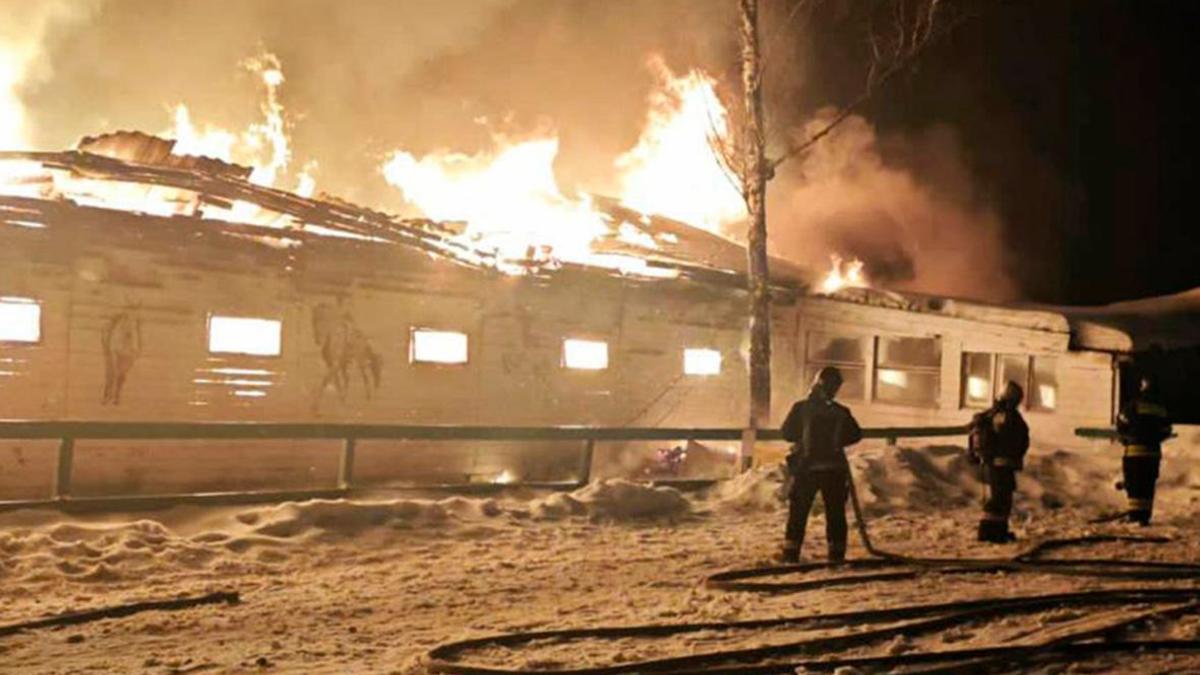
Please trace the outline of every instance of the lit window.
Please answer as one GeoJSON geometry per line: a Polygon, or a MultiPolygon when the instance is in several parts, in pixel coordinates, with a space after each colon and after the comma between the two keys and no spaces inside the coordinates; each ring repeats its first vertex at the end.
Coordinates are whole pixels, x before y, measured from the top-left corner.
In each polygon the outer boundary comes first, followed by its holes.
{"type": "Polygon", "coordinates": [[[998,375],[995,384],[995,393],[997,397],[1002,393],[1008,382],[1014,382],[1019,385],[1026,394],[1026,400],[1029,394],[1029,367],[1030,357],[1022,355],[1002,355],[998,357],[998,375]]]}
{"type": "Polygon", "coordinates": [[[1056,361],[1052,358],[1034,357],[1033,362],[1031,391],[1029,397],[1029,408],[1038,410],[1051,411],[1056,408],[1057,398],[1057,382],[1056,361]]]}
{"type": "Polygon", "coordinates": [[[937,404],[940,391],[941,359],[941,342],[935,338],[897,337],[880,337],[878,343],[874,396],[876,400],[895,404],[917,406],[933,406],[937,404]]]}
{"type": "Polygon", "coordinates": [[[262,356],[278,356],[281,352],[281,324],[279,320],[212,315],[209,321],[209,351],[213,353],[226,353],[262,356]]]}
{"type": "Polygon", "coordinates": [[[862,400],[865,396],[866,367],[871,350],[871,338],[864,336],[851,336],[809,331],[807,335],[806,354],[806,365],[803,386],[807,387],[824,366],[833,366],[838,368],[843,377],[844,383],[839,392],[840,399],[862,400]]]}
{"type": "Polygon", "coordinates": [[[962,402],[965,407],[984,408],[988,407],[992,401],[993,355],[986,353],[963,353],[963,381],[962,402]]]}
{"type": "Polygon", "coordinates": [[[30,343],[38,343],[41,338],[41,306],[36,300],[17,297],[0,297],[0,341],[30,343]]]}
{"type": "Polygon", "coordinates": [[[424,329],[414,328],[411,333],[410,352],[410,362],[452,364],[462,364],[468,362],[468,335],[459,332],[424,329]]]}
{"type": "Polygon", "coordinates": [[[689,348],[684,350],[684,373],[690,375],[710,376],[720,374],[721,368],[721,352],[717,350],[701,348],[689,348]]]}
{"type": "Polygon", "coordinates": [[[563,344],[563,364],[566,368],[590,370],[601,370],[608,368],[608,347],[606,342],[580,339],[564,339],[563,344]]]}

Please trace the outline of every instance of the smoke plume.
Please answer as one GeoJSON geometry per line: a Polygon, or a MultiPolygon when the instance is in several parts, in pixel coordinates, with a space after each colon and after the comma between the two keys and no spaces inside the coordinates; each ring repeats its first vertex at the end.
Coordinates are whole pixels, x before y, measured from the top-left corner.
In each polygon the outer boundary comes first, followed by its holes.
{"type": "Polygon", "coordinates": [[[0,0],[0,16],[5,17],[0,23],[0,148],[13,149],[27,149],[31,143],[30,135],[33,123],[23,101],[24,92],[47,81],[53,74],[52,65],[46,57],[47,43],[54,28],[86,19],[99,4],[93,0],[41,0],[34,2],[27,0],[0,0]]]}
{"type": "MultiPolygon", "coordinates": [[[[854,115],[805,155],[784,168],[771,186],[768,209],[773,253],[819,270],[829,268],[831,254],[862,259],[870,281],[892,288],[998,301],[1013,300],[1016,291],[1007,274],[1000,217],[980,193],[964,161],[962,148],[953,130],[937,125],[918,135],[879,137],[869,121],[854,115]]],[[[803,138],[825,125],[833,112],[826,110],[797,133],[803,138]]]]}

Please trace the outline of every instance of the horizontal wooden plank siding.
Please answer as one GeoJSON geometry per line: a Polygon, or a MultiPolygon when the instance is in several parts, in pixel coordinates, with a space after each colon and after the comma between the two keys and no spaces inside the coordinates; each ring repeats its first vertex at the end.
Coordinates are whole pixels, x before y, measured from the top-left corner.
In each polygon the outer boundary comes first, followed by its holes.
{"type": "MultiPolygon", "coordinates": [[[[36,345],[0,344],[0,418],[42,420],[314,422],[538,426],[741,427],[747,423],[747,294],[728,285],[622,277],[570,267],[549,277],[512,277],[455,263],[403,246],[308,236],[303,246],[281,246],[195,218],[158,218],[53,204],[44,230],[0,223],[0,296],[36,298],[42,305],[42,340],[36,345]],[[281,322],[280,355],[210,354],[207,329],[213,314],[281,322]],[[410,342],[414,327],[465,333],[469,344],[467,364],[413,363],[410,342]],[[563,368],[564,338],[598,339],[608,344],[609,368],[592,372],[563,368]],[[683,373],[684,348],[714,349],[722,356],[720,373],[703,377],[683,373]]],[[[1067,352],[1067,333],[819,298],[790,301],[785,293],[773,311],[773,426],[805,392],[805,335],[811,330],[940,337],[943,349],[938,405],[918,408],[849,401],[866,425],[961,425],[972,413],[959,402],[963,351],[1052,355],[1058,359],[1059,410],[1030,416],[1037,438],[1072,444],[1071,428],[1110,422],[1112,358],[1067,352]]],[[[96,495],[219,487],[224,478],[246,488],[327,486],[337,470],[337,444],[248,446],[214,440],[180,449],[161,444],[81,443],[76,450],[77,491],[96,495]]],[[[526,454],[479,444],[367,444],[357,447],[356,470],[367,480],[383,484],[411,477],[484,476],[512,467],[549,480],[576,470],[566,458],[576,450],[530,446],[526,454]]],[[[0,499],[48,491],[53,457],[25,442],[0,445],[0,499]]],[[[654,449],[629,447],[634,459],[654,449]]]]}

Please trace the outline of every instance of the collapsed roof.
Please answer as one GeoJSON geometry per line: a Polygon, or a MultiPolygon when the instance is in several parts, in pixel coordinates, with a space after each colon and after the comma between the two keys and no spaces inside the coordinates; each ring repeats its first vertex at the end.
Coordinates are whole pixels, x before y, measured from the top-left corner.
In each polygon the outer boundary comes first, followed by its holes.
{"type": "MultiPolygon", "coordinates": [[[[249,168],[209,158],[173,154],[174,141],[136,132],[120,132],[82,139],[76,150],[56,152],[0,151],[0,223],[30,227],[45,227],[50,203],[87,208],[102,208],[210,223],[246,239],[278,247],[301,245],[313,237],[337,237],[377,245],[404,245],[457,264],[512,273],[546,274],[565,267],[593,268],[599,272],[649,280],[684,279],[745,288],[746,250],[739,244],[672,219],[640,213],[606,197],[594,197],[593,204],[611,223],[610,233],[590,243],[594,255],[585,261],[561,261],[535,251],[519,262],[503,258],[463,236],[464,224],[394,216],[323,195],[315,198],[252,183],[249,168]]],[[[1171,335],[1200,335],[1200,320],[1195,311],[1200,302],[1200,289],[1161,301],[1122,303],[1103,308],[1003,307],[978,302],[864,288],[848,288],[825,296],[842,302],[943,315],[983,322],[1070,335],[1076,348],[1127,353],[1148,340],[1163,340],[1157,319],[1165,312],[1185,317],[1183,331],[1173,327],[1171,335]]],[[[771,259],[772,284],[788,296],[813,294],[810,273],[785,260],[771,259]]]]}
{"type": "MultiPolygon", "coordinates": [[[[174,141],[136,132],[120,132],[82,139],[76,150],[57,152],[0,152],[0,222],[38,227],[39,202],[68,203],[75,206],[105,208],[164,217],[209,221],[272,246],[300,245],[311,236],[349,238],[371,243],[409,246],[458,264],[513,273],[542,274],[564,267],[583,267],[645,279],[687,279],[745,287],[746,254],[742,247],[717,235],[665,218],[640,213],[601,196],[593,201],[612,226],[609,233],[591,242],[592,255],[583,262],[556,260],[550,252],[532,250],[524,260],[507,259],[463,236],[464,224],[419,218],[403,218],[355,205],[324,194],[314,198],[249,182],[250,169],[214,159],[173,154],[174,141]]],[[[805,275],[797,266],[775,259],[774,285],[793,291],[802,288],[805,275]]]]}

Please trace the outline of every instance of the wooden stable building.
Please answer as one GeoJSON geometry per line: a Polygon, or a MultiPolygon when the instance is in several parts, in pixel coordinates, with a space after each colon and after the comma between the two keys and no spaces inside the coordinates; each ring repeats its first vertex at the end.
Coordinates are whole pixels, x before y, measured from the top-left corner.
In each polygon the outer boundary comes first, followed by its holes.
{"type": "MultiPolygon", "coordinates": [[[[633,271],[578,264],[531,265],[524,275],[500,272],[490,254],[461,243],[452,224],[399,219],[331,199],[314,199],[251,185],[241,167],[170,154],[170,143],[136,133],[86,139],[77,152],[0,154],[0,239],[0,417],[7,419],[169,421],[310,421],[527,426],[742,427],[747,420],[746,309],[743,250],[706,232],[606,205],[614,217],[654,242],[642,250],[622,241],[598,242],[610,254],[642,261],[633,271]]],[[[1115,354],[1081,348],[1078,328],[1062,315],[859,288],[824,297],[808,292],[804,272],[779,262],[774,280],[773,411],[777,419],[805,392],[815,368],[833,363],[847,375],[842,397],[866,425],[947,425],[964,423],[1009,378],[1026,385],[1028,418],[1036,444],[1053,447],[1076,445],[1075,427],[1110,425],[1117,391],[1115,354]]],[[[327,481],[337,458],[326,443],[96,442],[75,449],[75,495],[93,495],[302,487],[327,481]]],[[[357,473],[363,481],[569,480],[577,465],[575,446],[378,442],[359,447],[357,473]]],[[[54,461],[53,443],[0,441],[0,500],[40,498],[49,490],[54,461]]],[[[611,474],[636,469],[615,455],[604,464],[611,474]]]]}

